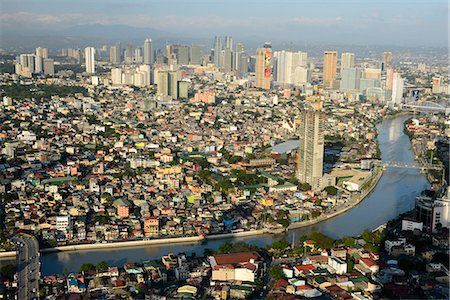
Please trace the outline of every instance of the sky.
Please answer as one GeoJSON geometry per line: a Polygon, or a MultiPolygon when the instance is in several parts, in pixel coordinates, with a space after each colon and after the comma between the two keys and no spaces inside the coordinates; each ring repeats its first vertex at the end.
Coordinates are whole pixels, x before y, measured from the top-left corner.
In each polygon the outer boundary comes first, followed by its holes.
{"type": "Polygon", "coordinates": [[[25,30],[49,30],[62,29],[75,25],[85,24],[127,25],[137,27],[152,28],[177,34],[195,37],[204,37],[218,35],[231,35],[242,38],[253,37],[297,42],[348,43],[359,45],[374,45],[381,44],[417,46],[448,46],[448,23],[449,5],[447,0],[295,0],[177,0],[19,0],[0,0],[0,27],[6,29],[25,30]]]}

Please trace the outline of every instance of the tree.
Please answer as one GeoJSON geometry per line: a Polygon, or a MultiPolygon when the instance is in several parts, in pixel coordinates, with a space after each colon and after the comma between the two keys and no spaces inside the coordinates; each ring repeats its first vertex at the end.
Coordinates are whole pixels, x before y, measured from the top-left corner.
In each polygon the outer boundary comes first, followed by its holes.
{"type": "Polygon", "coordinates": [[[227,242],[219,246],[219,251],[222,253],[228,253],[232,250],[233,246],[233,244],[229,242],[227,242]]]}
{"type": "Polygon", "coordinates": [[[323,189],[328,193],[326,194],[332,195],[336,195],[337,193],[337,188],[333,186],[328,186],[323,189]]]}
{"type": "Polygon", "coordinates": [[[95,270],[96,266],[91,263],[84,263],[86,264],[82,264],[80,268],[81,272],[89,272],[93,270],[95,270]]]}
{"type": "Polygon", "coordinates": [[[300,186],[300,190],[303,191],[307,191],[311,190],[311,185],[307,183],[301,183],[300,186]]]}
{"type": "Polygon", "coordinates": [[[274,280],[285,279],[286,277],[286,276],[283,271],[282,267],[278,266],[272,266],[268,271],[268,272],[272,278],[276,279],[274,280]]]}
{"type": "Polygon", "coordinates": [[[331,238],[319,232],[313,232],[310,236],[309,238],[315,241],[317,246],[322,249],[328,249],[332,248],[334,244],[334,240],[331,238]]]}
{"type": "Polygon", "coordinates": [[[285,238],[284,238],[277,241],[273,242],[272,247],[273,249],[280,250],[284,250],[289,247],[289,244],[285,238]]]}
{"type": "Polygon", "coordinates": [[[101,261],[97,266],[97,268],[96,266],[97,271],[103,271],[108,269],[109,265],[107,262],[103,261],[101,261]]]}
{"type": "Polygon", "coordinates": [[[4,266],[0,269],[0,274],[4,277],[10,279],[8,280],[12,280],[14,275],[16,272],[16,268],[15,266],[11,264],[8,264],[4,266]]]}

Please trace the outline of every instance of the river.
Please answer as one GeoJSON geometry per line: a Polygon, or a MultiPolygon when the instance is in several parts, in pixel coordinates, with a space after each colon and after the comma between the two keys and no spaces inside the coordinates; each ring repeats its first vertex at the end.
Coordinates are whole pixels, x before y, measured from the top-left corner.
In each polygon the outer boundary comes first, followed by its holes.
{"type": "MultiPolygon", "coordinates": [[[[389,168],[384,173],[381,179],[371,194],[359,204],[345,213],[326,221],[307,227],[290,230],[287,234],[287,238],[291,241],[301,236],[314,231],[319,231],[334,238],[359,235],[365,229],[372,230],[400,214],[413,208],[416,196],[423,190],[429,187],[426,177],[416,169],[399,169],[389,168]]],[[[195,253],[201,255],[205,248],[217,249],[223,243],[227,241],[242,241],[260,246],[269,244],[283,236],[260,235],[249,237],[209,241],[204,245],[196,243],[192,244],[183,244],[161,245],[101,250],[75,251],[42,254],[41,259],[41,272],[45,275],[61,273],[65,270],[77,272],[82,264],[87,262],[96,263],[103,260],[112,265],[122,266],[126,261],[139,261],[158,258],[170,252],[176,253],[183,252],[187,254],[195,253]]],[[[408,137],[403,133],[403,123],[409,116],[400,116],[393,119],[385,120],[377,126],[379,143],[383,161],[413,162],[414,160],[408,137]]]]}

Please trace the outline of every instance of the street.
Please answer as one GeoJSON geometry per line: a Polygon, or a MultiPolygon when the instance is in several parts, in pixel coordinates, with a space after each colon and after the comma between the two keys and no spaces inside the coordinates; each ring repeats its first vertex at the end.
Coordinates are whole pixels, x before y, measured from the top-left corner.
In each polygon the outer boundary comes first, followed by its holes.
{"type": "Polygon", "coordinates": [[[17,263],[18,285],[18,299],[38,299],[38,295],[40,274],[39,247],[38,242],[35,237],[27,234],[19,234],[12,238],[17,247],[17,263]]]}

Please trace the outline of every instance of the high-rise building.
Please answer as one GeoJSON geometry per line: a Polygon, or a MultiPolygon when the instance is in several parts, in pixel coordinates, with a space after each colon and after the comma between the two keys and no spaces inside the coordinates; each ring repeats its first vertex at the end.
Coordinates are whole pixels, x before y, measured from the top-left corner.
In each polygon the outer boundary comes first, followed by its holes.
{"type": "Polygon", "coordinates": [[[403,98],[404,80],[401,76],[400,73],[395,72],[393,76],[392,96],[391,101],[395,104],[399,104],[402,102],[403,98]]]}
{"type": "Polygon", "coordinates": [[[340,89],[343,91],[354,91],[359,90],[360,86],[361,73],[361,69],[359,68],[344,68],[342,69],[341,70],[341,76],[340,89]]]}
{"type": "Polygon", "coordinates": [[[384,52],[383,55],[383,65],[382,69],[383,71],[390,67],[391,66],[392,56],[392,52],[384,52]]]}
{"type": "Polygon", "coordinates": [[[320,110],[320,103],[317,103],[317,107],[308,107],[302,114],[299,129],[299,138],[300,142],[299,147],[297,170],[297,177],[300,182],[316,186],[317,182],[321,180],[323,171],[324,143],[324,114],[320,110]]]}
{"type": "Polygon", "coordinates": [[[263,48],[258,48],[256,52],[256,61],[255,68],[256,82],[255,86],[262,89],[269,90],[270,89],[272,74],[272,51],[270,43],[266,43],[263,48]]]}
{"type": "Polygon", "coordinates": [[[280,84],[294,84],[305,83],[308,77],[308,70],[306,69],[307,63],[307,52],[292,52],[282,50],[284,51],[278,51],[274,53],[274,57],[276,60],[276,73],[274,70],[274,75],[276,74],[276,81],[280,84]]]}
{"type": "Polygon", "coordinates": [[[186,45],[173,45],[172,48],[173,53],[176,55],[177,64],[182,65],[188,65],[189,63],[189,47],[186,45]]]}
{"type": "Polygon", "coordinates": [[[355,64],[355,54],[353,53],[346,52],[341,54],[341,73],[344,68],[354,68],[355,64]]]}
{"type": "Polygon", "coordinates": [[[45,75],[54,75],[54,60],[52,59],[44,58],[43,61],[43,71],[45,75]]]}
{"type": "Polygon", "coordinates": [[[39,47],[37,49],[36,47],[35,66],[35,72],[38,73],[43,73],[43,61],[48,58],[48,52],[47,48],[43,48],[39,47]]]}
{"type": "Polygon", "coordinates": [[[145,38],[143,49],[143,63],[146,64],[153,64],[153,52],[152,39],[148,38],[146,40],[145,38]]]}
{"type": "Polygon", "coordinates": [[[440,228],[450,228],[450,187],[447,187],[446,193],[444,194],[442,198],[433,198],[423,195],[417,197],[416,199],[415,206],[416,220],[423,223],[424,228],[428,231],[435,231],[440,228]]]}
{"type": "Polygon", "coordinates": [[[157,94],[164,99],[165,98],[173,99],[177,99],[178,95],[178,75],[176,71],[159,71],[158,73],[157,94]]]}
{"type": "Polygon", "coordinates": [[[225,49],[233,49],[233,40],[231,36],[225,36],[225,49]]]}
{"type": "Polygon", "coordinates": [[[324,87],[327,88],[331,88],[333,85],[333,83],[336,79],[337,59],[337,55],[338,55],[337,51],[325,51],[324,54],[323,73],[323,77],[324,87]]]}
{"type": "Polygon", "coordinates": [[[227,48],[223,50],[223,67],[225,72],[231,72],[233,69],[233,53],[231,49],[229,48],[227,48]]]}
{"type": "Polygon", "coordinates": [[[120,46],[119,45],[115,45],[110,47],[110,58],[109,56],[110,63],[115,64],[120,64],[121,60],[120,46]]]}
{"type": "Polygon", "coordinates": [[[91,47],[87,47],[86,49],[85,47],[85,63],[86,73],[91,74],[95,74],[95,48],[91,47]]]}
{"type": "Polygon", "coordinates": [[[133,62],[138,63],[142,63],[143,61],[143,59],[141,49],[140,47],[136,47],[134,51],[133,62]]]}
{"type": "Polygon", "coordinates": [[[201,54],[200,47],[197,45],[191,45],[189,53],[189,64],[194,65],[200,65],[201,63],[201,54]]]}
{"type": "Polygon", "coordinates": [[[216,67],[221,67],[221,62],[222,44],[221,38],[220,36],[216,36],[214,40],[214,51],[213,62],[216,67]]]}

